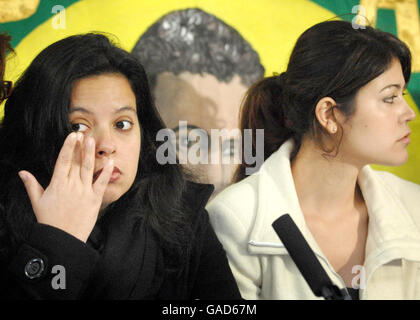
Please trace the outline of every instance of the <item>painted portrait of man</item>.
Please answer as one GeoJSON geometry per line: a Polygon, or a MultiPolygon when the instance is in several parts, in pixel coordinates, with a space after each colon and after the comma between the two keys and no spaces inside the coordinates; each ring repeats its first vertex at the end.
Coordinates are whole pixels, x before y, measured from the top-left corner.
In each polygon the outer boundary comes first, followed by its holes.
{"type": "Polygon", "coordinates": [[[238,120],[241,101],[250,85],[264,76],[264,68],[260,62],[259,55],[243,37],[233,28],[214,16],[200,9],[185,9],[168,13],[155,22],[138,40],[132,51],[144,66],[149,78],[157,107],[167,127],[178,133],[180,121],[186,121],[187,130],[203,129],[197,132],[207,133],[207,137],[189,141],[187,136],[177,136],[179,144],[189,148],[195,143],[202,143],[208,139],[208,152],[199,155],[203,157],[209,157],[211,152],[216,153],[219,158],[218,163],[197,164],[187,163],[186,167],[197,177],[200,182],[215,184],[215,195],[229,184],[236,166],[232,160],[236,151],[235,146],[239,140],[238,120]],[[219,150],[210,149],[211,129],[226,129],[219,145],[219,150]]]}

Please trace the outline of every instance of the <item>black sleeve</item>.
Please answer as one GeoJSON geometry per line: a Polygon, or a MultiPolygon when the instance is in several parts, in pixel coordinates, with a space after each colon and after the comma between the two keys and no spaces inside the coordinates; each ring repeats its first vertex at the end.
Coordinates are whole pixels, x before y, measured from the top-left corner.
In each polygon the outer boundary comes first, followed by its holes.
{"type": "Polygon", "coordinates": [[[199,264],[196,275],[195,283],[192,292],[192,299],[215,300],[242,300],[238,287],[228,263],[226,253],[218,239],[210,223],[207,211],[203,209],[199,213],[200,219],[198,236],[197,243],[199,247],[197,251],[200,252],[199,264]]]}
{"type": "Polygon", "coordinates": [[[4,261],[0,261],[0,299],[78,299],[83,292],[84,288],[99,257],[97,252],[83,242],[69,234],[57,228],[43,224],[35,223],[26,242],[21,244],[19,248],[4,261]]]}

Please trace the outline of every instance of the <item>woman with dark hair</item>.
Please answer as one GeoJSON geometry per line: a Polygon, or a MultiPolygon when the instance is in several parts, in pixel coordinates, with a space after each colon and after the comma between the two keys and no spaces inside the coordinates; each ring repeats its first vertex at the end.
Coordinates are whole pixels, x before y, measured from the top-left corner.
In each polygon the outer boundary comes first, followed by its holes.
{"type": "Polygon", "coordinates": [[[88,34],[68,37],[49,46],[37,56],[19,80],[5,107],[5,114],[0,130],[0,273],[1,296],[8,298],[59,299],[241,299],[224,251],[211,227],[204,207],[213,189],[211,186],[187,182],[179,164],[160,165],[156,158],[156,150],[162,142],[156,142],[156,135],[163,125],[152,101],[145,72],[136,59],[110,42],[108,38],[99,34],[88,34]]]}
{"type": "Polygon", "coordinates": [[[236,183],[217,196],[208,206],[211,222],[228,255],[229,262],[244,299],[312,299],[316,298],[273,228],[271,223],[287,213],[299,229],[333,283],[357,299],[403,299],[420,298],[420,216],[420,186],[385,172],[375,172],[367,164],[402,165],[407,159],[407,146],[410,142],[408,122],[415,118],[415,114],[403,97],[411,73],[411,57],[408,47],[394,36],[370,27],[354,29],[351,23],[340,21],[328,21],[312,26],[297,39],[285,73],[261,80],[249,89],[241,111],[241,129],[264,129],[264,155],[264,163],[256,174],[246,177],[247,163],[242,163],[236,174],[236,183]]]}

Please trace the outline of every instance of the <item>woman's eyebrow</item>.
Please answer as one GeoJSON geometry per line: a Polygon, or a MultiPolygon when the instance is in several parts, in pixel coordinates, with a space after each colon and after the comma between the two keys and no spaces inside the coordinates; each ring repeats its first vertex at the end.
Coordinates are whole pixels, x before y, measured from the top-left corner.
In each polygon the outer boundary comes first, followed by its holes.
{"type": "MultiPolygon", "coordinates": [[[[381,92],[391,87],[396,87],[397,89],[401,89],[401,85],[399,84],[391,84],[389,85],[388,85],[380,90],[379,92],[381,92]]],[[[403,87],[403,91],[404,90],[407,88],[407,84],[406,83],[403,87]]]]}
{"type": "Polygon", "coordinates": [[[92,112],[82,107],[71,107],[70,109],[70,113],[79,112],[85,113],[88,114],[92,114],[92,112]]]}
{"type": "Polygon", "coordinates": [[[137,116],[137,112],[135,108],[129,106],[125,106],[115,111],[115,113],[119,113],[125,111],[130,111],[136,114],[137,116]]]}
{"type": "MultiPolygon", "coordinates": [[[[80,112],[88,114],[92,114],[92,112],[82,107],[71,107],[70,109],[70,113],[79,112],[80,112]]],[[[130,111],[136,114],[137,114],[137,110],[132,107],[128,106],[125,106],[121,108],[116,110],[115,113],[120,113],[126,111],[130,111]]]]}

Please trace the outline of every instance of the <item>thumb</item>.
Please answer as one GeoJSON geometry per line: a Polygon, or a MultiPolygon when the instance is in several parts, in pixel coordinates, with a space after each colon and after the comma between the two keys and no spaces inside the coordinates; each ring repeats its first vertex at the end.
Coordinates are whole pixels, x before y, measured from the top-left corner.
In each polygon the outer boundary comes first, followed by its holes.
{"type": "Polygon", "coordinates": [[[19,177],[20,177],[24,184],[26,190],[30,199],[33,208],[37,204],[44,192],[44,190],[33,175],[29,172],[23,170],[18,172],[19,177]]]}

